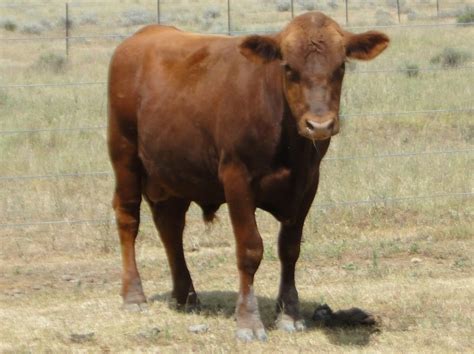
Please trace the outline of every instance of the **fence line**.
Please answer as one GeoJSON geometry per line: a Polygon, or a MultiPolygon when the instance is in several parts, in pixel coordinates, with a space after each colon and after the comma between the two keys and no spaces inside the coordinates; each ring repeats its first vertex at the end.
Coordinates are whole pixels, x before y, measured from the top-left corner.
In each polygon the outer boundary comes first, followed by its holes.
{"type": "Polygon", "coordinates": [[[79,132],[94,131],[102,130],[106,129],[106,128],[105,124],[100,126],[82,127],[64,128],[48,128],[30,129],[8,130],[6,130],[0,131],[0,135],[18,134],[27,133],[31,133],[54,132],[74,132],[81,131],[79,132]]]}
{"type": "MultiPolygon", "coordinates": [[[[93,35],[71,36],[49,36],[27,37],[4,37],[0,38],[0,41],[12,42],[19,41],[30,41],[53,40],[62,40],[60,41],[69,40],[94,39],[124,39],[134,34],[135,32],[131,33],[125,34],[105,34],[93,35]]],[[[375,25],[353,26],[344,26],[345,29],[363,29],[367,28],[376,29],[401,28],[403,29],[408,28],[425,28],[429,29],[438,27],[442,28],[447,27],[467,27],[474,24],[474,21],[470,22],[435,24],[408,24],[404,25],[400,24],[392,25],[375,25]]],[[[277,29],[273,30],[240,31],[206,32],[193,31],[194,33],[223,35],[227,34],[234,35],[261,34],[266,34],[278,32],[280,30],[277,29]]]]}
{"type": "MultiPolygon", "coordinates": [[[[457,193],[443,193],[430,195],[418,196],[395,197],[361,200],[345,201],[325,203],[319,203],[315,202],[314,207],[317,209],[325,209],[343,207],[348,207],[360,205],[368,205],[372,204],[375,206],[378,204],[397,203],[411,201],[447,198],[469,198],[474,196],[474,192],[461,192],[457,193]]],[[[77,225],[115,224],[115,219],[78,219],[76,220],[57,220],[39,221],[16,223],[6,223],[0,224],[0,229],[15,228],[23,228],[37,226],[77,225]]],[[[148,222],[149,220],[142,217],[142,221],[148,222]]]]}
{"type": "Polygon", "coordinates": [[[27,88],[48,87],[58,87],[79,86],[101,85],[103,85],[107,83],[106,81],[99,81],[97,82],[83,82],[61,83],[34,83],[18,84],[14,84],[0,85],[0,89],[19,88],[27,88]]]}
{"type": "MultiPolygon", "coordinates": [[[[401,116],[421,114],[432,114],[453,113],[470,112],[474,112],[474,107],[466,107],[468,108],[450,109],[426,110],[400,111],[386,112],[365,112],[348,114],[344,114],[340,115],[340,119],[346,119],[360,117],[370,117],[401,116]]],[[[0,130],[0,135],[20,134],[27,133],[57,132],[61,132],[92,131],[103,130],[107,128],[104,124],[99,126],[85,127],[59,128],[45,128],[29,129],[7,130],[0,130]]]]}
{"type": "MultiPolygon", "coordinates": [[[[352,156],[330,157],[323,158],[323,161],[337,161],[360,160],[376,159],[395,158],[434,155],[448,155],[468,153],[474,152],[474,148],[470,149],[448,150],[429,151],[407,152],[403,152],[384,154],[365,156],[352,156]]],[[[36,180],[45,180],[54,179],[71,178],[94,177],[109,177],[113,176],[113,172],[101,171],[97,171],[95,172],[60,173],[56,174],[34,175],[20,175],[0,176],[0,181],[13,181],[36,180]]]]}
{"type": "MultiPolygon", "coordinates": [[[[474,69],[474,66],[461,66],[449,68],[442,67],[438,68],[427,67],[414,69],[387,69],[365,70],[347,71],[346,75],[363,74],[395,73],[429,72],[451,71],[464,70],[469,70],[474,69]]],[[[0,85],[0,89],[21,88],[28,88],[51,87],[59,87],[80,86],[103,85],[107,84],[107,81],[98,81],[96,82],[81,82],[59,83],[34,83],[12,84],[0,85]]]]}

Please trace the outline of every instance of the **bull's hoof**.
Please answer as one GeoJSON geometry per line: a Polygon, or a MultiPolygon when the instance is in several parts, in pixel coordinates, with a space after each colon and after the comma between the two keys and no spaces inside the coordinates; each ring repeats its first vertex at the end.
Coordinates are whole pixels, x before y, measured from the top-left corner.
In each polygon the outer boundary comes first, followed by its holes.
{"type": "Polygon", "coordinates": [[[122,307],[122,309],[128,312],[135,312],[133,313],[142,312],[146,312],[148,309],[149,308],[147,303],[145,302],[141,303],[124,303],[122,307]]]}
{"type": "Polygon", "coordinates": [[[293,332],[302,331],[306,330],[306,326],[304,320],[294,320],[291,316],[284,314],[280,314],[277,319],[276,322],[276,327],[280,330],[287,332],[293,332]]]}
{"type": "Polygon", "coordinates": [[[254,340],[263,341],[261,342],[267,341],[268,338],[264,328],[250,329],[252,328],[239,328],[236,332],[236,339],[242,342],[250,342],[254,340]]]}
{"type": "Polygon", "coordinates": [[[178,297],[177,297],[173,295],[172,298],[171,304],[175,306],[176,310],[181,311],[186,313],[199,312],[201,309],[201,304],[198,297],[197,296],[196,292],[192,291],[187,296],[185,301],[181,302],[179,302],[178,297]]]}

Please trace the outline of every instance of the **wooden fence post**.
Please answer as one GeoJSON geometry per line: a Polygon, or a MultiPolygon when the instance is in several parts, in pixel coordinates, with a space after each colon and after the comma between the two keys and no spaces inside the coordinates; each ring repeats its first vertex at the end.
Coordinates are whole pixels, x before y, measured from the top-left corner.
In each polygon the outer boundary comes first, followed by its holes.
{"type": "Polygon", "coordinates": [[[70,25],[69,16],[69,3],[66,2],[65,5],[65,35],[66,53],[67,58],[69,55],[69,29],[70,25]]]}
{"type": "Polygon", "coordinates": [[[397,8],[398,18],[398,22],[401,23],[400,16],[400,2],[401,1],[397,0],[397,8]]]}
{"type": "Polygon", "coordinates": [[[227,18],[228,30],[228,34],[231,35],[231,24],[230,7],[230,0],[227,0],[227,18]]]}
{"type": "Polygon", "coordinates": [[[157,16],[157,23],[160,24],[161,22],[161,15],[160,11],[161,13],[160,4],[160,0],[157,0],[156,6],[157,16]]]}
{"type": "Polygon", "coordinates": [[[294,0],[291,0],[290,7],[291,5],[291,17],[293,20],[294,16],[294,0]]]}
{"type": "Polygon", "coordinates": [[[347,25],[349,21],[348,4],[348,0],[345,0],[345,9],[346,21],[346,25],[347,25]]]}

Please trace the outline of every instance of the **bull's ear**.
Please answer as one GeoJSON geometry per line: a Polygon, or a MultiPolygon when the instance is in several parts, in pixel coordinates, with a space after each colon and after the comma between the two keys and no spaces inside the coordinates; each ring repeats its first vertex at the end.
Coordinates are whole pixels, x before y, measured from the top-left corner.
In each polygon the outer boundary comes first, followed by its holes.
{"type": "Polygon", "coordinates": [[[257,63],[267,63],[271,61],[281,59],[281,54],[279,45],[276,39],[272,37],[268,36],[250,35],[252,36],[245,37],[240,45],[240,52],[248,59],[257,63]]]}
{"type": "Polygon", "coordinates": [[[350,58],[364,60],[371,60],[377,56],[386,49],[388,45],[390,40],[388,36],[380,32],[374,31],[370,31],[359,34],[345,33],[346,41],[346,56],[350,58]]]}

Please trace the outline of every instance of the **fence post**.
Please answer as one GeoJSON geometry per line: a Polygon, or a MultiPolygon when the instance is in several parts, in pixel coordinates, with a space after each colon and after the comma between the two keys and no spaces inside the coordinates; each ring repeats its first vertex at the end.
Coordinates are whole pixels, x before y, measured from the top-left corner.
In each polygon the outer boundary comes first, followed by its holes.
{"type": "Polygon", "coordinates": [[[348,0],[345,0],[345,9],[346,21],[346,25],[347,25],[349,21],[347,20],[349,20],[348,17],[348,0]]]}
{"type": "Polygon", "coordinates": [[[230,7],[230,0],[227,0],[227,17],[228,31],[228,35],[231,35],[231,24],[230,7]]]}
{"type": "Polygon", "coordinates": [[[159,24],[161,23],[160,4],[160,0],[157,0],[156,4],[157,18],[157,23],[159,24]]]}
{"type": "Polygon", "coordinates": [[[439,19],[439,0],[436,0],[436,4],[437,16],[439,19]]]}
{"type": "Polygon", "coordinates": [[[398,18],[398,22],[401,23],[400,16],[400,2],[401,1],[397,0],[397,8],[398,18]]]}
{"type": "Polygon", "coordinates": [[[293,20],[294,16],[294,0],[291,0],[290,7],[291,5],[291,17],[293,20]]]}
{"type": "Polygon", "coordinates": [[[66,2],[65,5],[65,35],[66,53],[67,58],[69,55],[69,29],[70,25],[69,16],[69,3],[66,2]]]}

